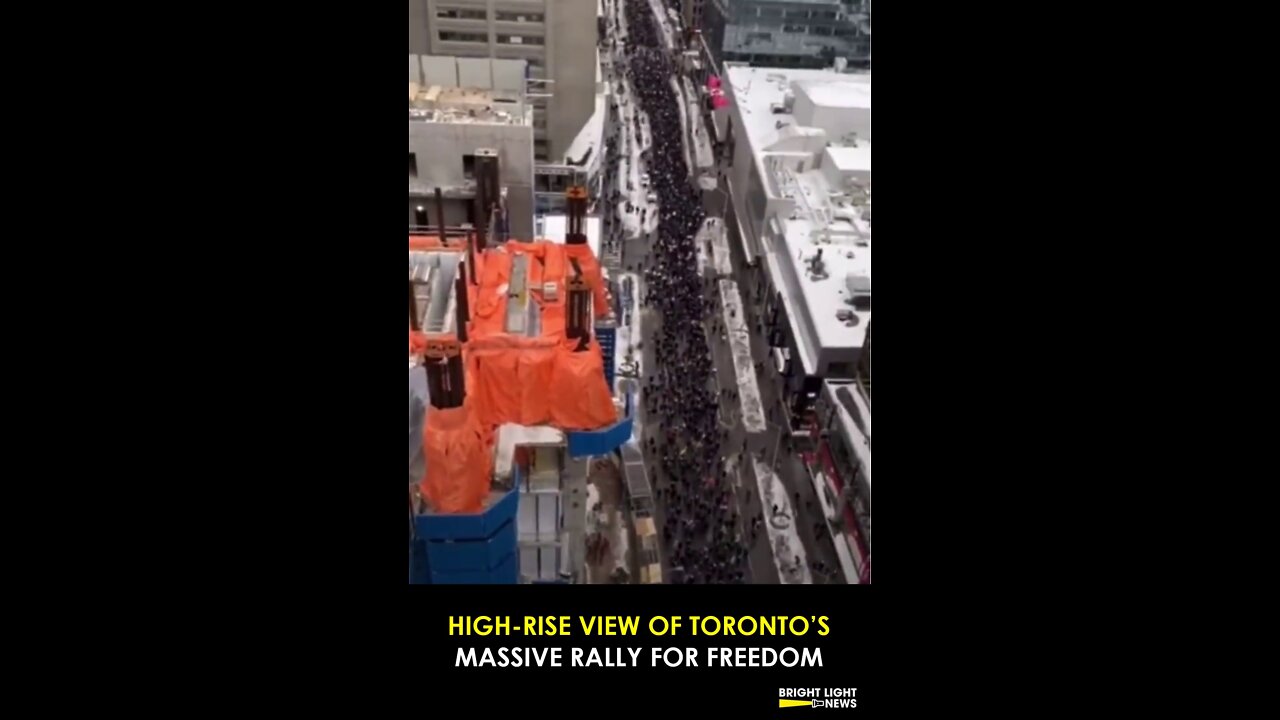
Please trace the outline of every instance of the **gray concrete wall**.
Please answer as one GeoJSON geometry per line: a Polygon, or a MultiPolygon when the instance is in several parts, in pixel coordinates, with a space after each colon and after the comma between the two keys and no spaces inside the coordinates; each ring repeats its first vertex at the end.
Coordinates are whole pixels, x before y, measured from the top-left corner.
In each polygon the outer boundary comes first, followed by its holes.
{"type": "Polygon", "coordinates": [[[542,76],[556,82],[547,88],[556,95],[548,103],[546,138],[550,157],[559,161],[593,112],[596,86],[597,0],[419,0],[410,3],[410,52],[422,54],[531,60],[543,63],[542,76]],[[487,35],[487,43],[443,42],[436,39],[434,31],[443,29],[487,35]],[[440,8],[472,8],[486,11],[486,19],[434,19],[440,8]],[[542,35],[542,46],[525,46],[497,43],[498,36],[509,34],[542,35]],[[497,21],[497,12],[522,12],[543,14],[544,23],[497,21]]]}
{"type": "MultiPolygon", "coordinates": [[[[468,222],[470,207],[474,203],[474,199],[452,198],[444,198],[443,202],[445,210],[445,226],[458,226],[468,222]]],[[[437,224],[437,214],[434,196],[429,195],[425,197],[410,197],[408,203],[408,224],[415,225],[415,208],[420,205],[426,208],[432,228],[437,224]]]]}
{"type": "Polygon", "coordinates": [[[548,105],[547,123],[550,158],[557,161],[562,159],[569,146],[595,110],[595,80],[597,40],[596,0],[554,0],[547,3],[548,52],[549,76],[556,81],[553,90],[555,96],[548,105]]]}
{"type": "Polygon", "coordinates": [[[408,52],[414,54],[427,54],[430,50],[429,28],[427,0],[409,0],[409,21],[408,52]]]}
{"type": "MultiPolygon", "coordinates": [[[[507,189],[507,203],[512,235],[524,238],[532,237],[533,187],[532,127],[527,125],[501,125],[470,123],[435,123],[410,121],[408,135],[409,152],[415,153],[418,173],[415,184],[429,190],[436,187],[459,188],[467,185],[464,172],[463,156],[481,148],[489,148],[499,151],[499,183],[507,189]]],[[[446,209],[446,222],[454,224],[452,212],[446,209]]],[[[463,215],[457,223],[465,222],[465,205],[463,215]]],[[[434,222],[434,210],[428,208],[434,222]]]]}

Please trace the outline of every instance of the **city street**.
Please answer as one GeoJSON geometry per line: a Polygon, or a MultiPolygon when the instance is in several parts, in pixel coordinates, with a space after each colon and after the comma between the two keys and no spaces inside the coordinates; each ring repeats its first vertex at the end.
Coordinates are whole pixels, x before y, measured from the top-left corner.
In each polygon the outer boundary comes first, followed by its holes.
{"type": "MultiPolygon", "coordinates": [[[[748,583],[823,583],[824,575],[809,569],[816,560],[828,569],[837,567],[836,556],[806,469],[790,447],[779,381],[759,319],[759,303],[742,271],[746,259],[735,256],[730,263],[730,278],[718,273],[700,232],[696,256],[702,290],[711,307],[703,321],[712,361],[711,395],[719,399],[718,430],[723,433],[720,454],[732,494],[738,545],[750,547],[744,571],[748,583]],[[725,292],[741,296],[742,318],[750,348],[755,382],[767,429],[762,439],[758,432],[749,451],[739,387],[720,296],[725,292]],[[801,547],[793,547],[786,538],[793,530],[801,547]],[[759,528],[752,543],[753,519],[759,528]],[[721,289],[720,280],[736,281],[721,289]],[[771,498],[762,494],[778,490],[771,498]]],[[[640,299],[648,295],[643,270],[650,265],[661,206],[648,200],[650,189],[639,179],[650,172],[646,155],[653,142],[648,115],[641,109],[625,72],[630,39],[623,0],[605,0],[606,20],[614,52],[613,97],[605,134],[611,141],[604,192],[615,212],[605,218],[606,242],[620,245],[621,267],[612,269],[616,278],[620,271],[635,282],[633,290],[640,299]]],[[[691,184],[697,173],[688,172],[688,160],[705,158],[709,119],[693,116],[702,106],[686,97],[697,86],[684,77],[667,79],[672,107],[677,109],[686,174],[681,182],[691,184]]],[[[654,368],[680,364],[680,357],[658,357],[656,340],[663,334],[663,315],[650,303],[640,309],[640,342],[631,349],[640,355],[641,387],[654,368]]],[[[655,494],[670,488],[674,480],[665,474],[661,461],[646,449],[646,442],[667,432],[660,417],[649,417],[645,402],[637,392],[638,438],[655,494]]],[[[723,218],[727,197],[723,191],[701,192],[702,207],[708,218],[723,218]]],[[[667,582],[680,580],[679,573],[673,574],[672,549],[661,543],[662,561],[667,582]]],[[[667,500],[655,498],[655,523],[660,529],[667,524],[667,500]]],[[[677,42],[680,35],[663,16],[660,26],[664,44],[677,42]]],[[[660,3],[647,0],[630,0],[658,11],[660,3]]],[[[709,176],[718,176],[721,163],[717,157],[709,176]]]]}

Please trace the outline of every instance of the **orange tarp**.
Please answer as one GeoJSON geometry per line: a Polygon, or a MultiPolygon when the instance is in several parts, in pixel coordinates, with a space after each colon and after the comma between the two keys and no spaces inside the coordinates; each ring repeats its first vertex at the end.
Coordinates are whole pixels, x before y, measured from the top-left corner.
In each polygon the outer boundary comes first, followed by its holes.
{"type": "Polygon", "coordinates": [[[483,508],[484,500],[488,493],[492,468],[491,439],[472,411],[469,402],[460,407],[448,409],[431,408],[428,412],[424,440],[427,468],[427,473],[421,485],[422,490],[436,512],[447,513],[479,513],[483,508]]]}
{"type": "MultiPolygon", "coordinates": [[[[480,511],[491,478],[493,430],[500,424],[549,425],[566,430],[599,429],[617,421],[611,390],[605,381],[600,347],[594,338],[584,352],[573,352],[579,342],[565,338],[567,297],[566,276],[573,276],[571,259],[576,259],[592,292],[596,319],[608,315],[609,305],[599,262],[586,245],[571,246],[542,241],[529,243],[512,241],[498,248],[487,250],[476,259],[476,286],[467,285],[471,315],[462,349],[465,367],[466,400],[463,408],[445,410],[429,409],[425,433],[428,468],[422,487],[436,512],[463,513],[480,511]],[[506,312],[513,259],[518,253],[528,256],[526,284],[530,301],[538,303],[541,333],[537,338],[505,333],[506,312]],[[545,283],[556,283],[556,300],[548,300],[542,295],[545,283]]],[[[423,336],[410,333],[410,350],[423,347],[423,336]]],[[[415,247],[416,236],[410,238],[411,249],[426,249],[433,242],[426,237],[415,247]]]]}

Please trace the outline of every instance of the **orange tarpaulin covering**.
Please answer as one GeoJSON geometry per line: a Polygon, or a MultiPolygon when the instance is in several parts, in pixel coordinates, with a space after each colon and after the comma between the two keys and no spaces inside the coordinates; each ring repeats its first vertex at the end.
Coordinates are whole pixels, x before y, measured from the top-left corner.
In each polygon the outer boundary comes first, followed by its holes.
{"type": "MultiPolygon", "coordinates": [[[[466,401],[463,408],[444,410],[430,408],[426,425],[427,475],[422,488],[436,512],[457,513],[479,512],[490,487],[493,432],[499,424],[549,425],[566,430],[598,429],[617,421],[617,412],[604,376],[601,350],[594,338],[584,352],[573,352],[579,341],[566,339],[567,278],[574,276],[571,260],[575,260],[592,291],[595,318],[606,316],[610,310],[600,265],[587,245],[561,245],[545,241],[527,243],[511,241],[498,248],[488,249],[476,257],[476,285],[467,284],[470,313],[466,342],[461,345],[465,368],[466,401]],[[513,258],[519,254],[527,255],[526,296],[538,309],[540,333],[535,338],[505,332],[513,258]],[[546,283],[556,283],[554,299],[543,297],[546,283]]],[[[424,337],[410,333],[411,350],[424,347],[424,337]]],[[[426,249],[431,240],[411,238],[411,249],[426,249]]]]}
{"type": "Polygon", "coordinates": [[[491,440],[474,414],[468,402],[461,407],[449,409],[432,408],[428,413],[424,436],[427,472],[420,487],[437,513],[479,513],[483,508],[484,499],[488,494],[492,469],[491,440]]]}

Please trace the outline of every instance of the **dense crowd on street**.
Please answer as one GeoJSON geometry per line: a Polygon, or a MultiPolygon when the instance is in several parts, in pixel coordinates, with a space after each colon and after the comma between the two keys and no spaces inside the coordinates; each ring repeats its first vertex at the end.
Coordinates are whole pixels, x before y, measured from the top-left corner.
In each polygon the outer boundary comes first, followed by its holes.
{"type": "MultiPolygon", "coordinates": [[[[659,216],[656,231],[648,235],[648,249],[638,268],[644,278],[643,306],[656,311],[659,329],[653,334],[657,364],[643,380],[643,394],[650,430],[643,447],[651,466],[660,467],[655,493],[665,511],[662,532],[670,563],[684,583],[747,583],[748,551],[761,533],[759,517],[746,526],[740,525],[724,461],[728,436],[717,417],[720,401],[713,378],[714,366],[707,331],[707,320],[713,309],[700,278],[695,239],[704,217],[700,196],[692,184],[682,148],[682,129],[678,101],[669,81],[678,70],[664,45],[648,0],[624,0],[627,33],[620,52],[636,109],[647,114],[652,145],[645,154],[649,187],[656,196],[659,216]]],[[[611,197],[627,214],[636,211],[636,206],[619,193],[611,197]]],[[[609,138],[609,163],[617,163],[617,136],[609,138]]],[[[640,113],[633,114],[634,136],[641,136],[640,113]]],[[[640,208],[642,234],[648,210],[640,208]]]]}

